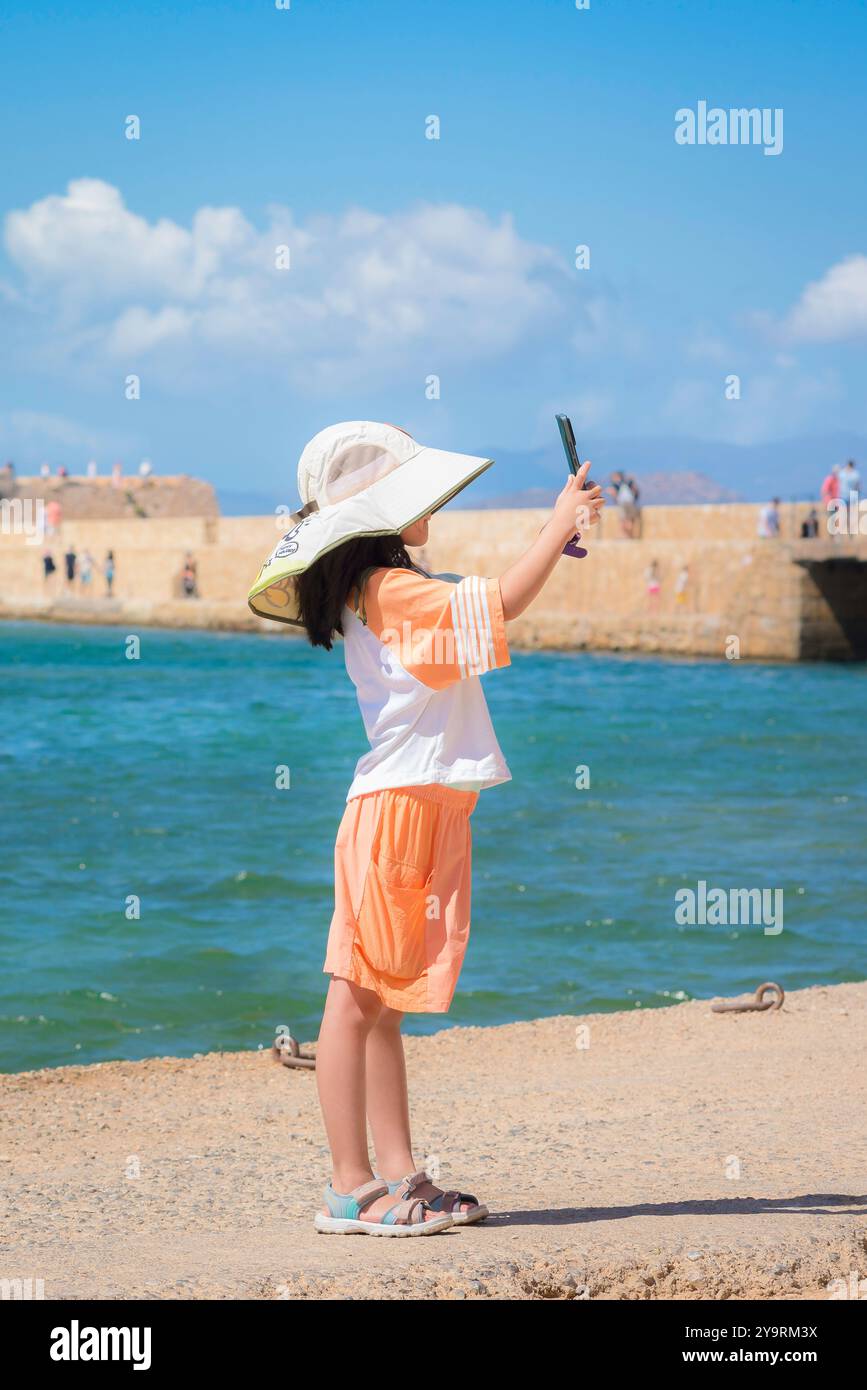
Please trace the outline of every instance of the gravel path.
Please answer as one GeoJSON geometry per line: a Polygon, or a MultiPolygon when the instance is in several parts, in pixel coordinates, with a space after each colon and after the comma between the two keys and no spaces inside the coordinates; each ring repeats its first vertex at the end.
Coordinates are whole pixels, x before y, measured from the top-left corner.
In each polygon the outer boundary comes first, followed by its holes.
{"type": "Polygon", "coordinates": [[[867,983],[808,989],[789,995],[781,1013],[716,1016],[704,1001],[650,1011],[543,1020],[491,1029],[454,1029],[407,1042],[419,1157],[438,1164],[443,1182],[478,1192],[495,1214],[484,1224],[425,1239],[394,1241],[318,1236],[310,1224],[328,1168],[312,1073],[277,1067],[267,1051],[66,1067],[0,1077],[1,1279],[43,1278],[46,1298],[786,1298],[826,1297],[830,1280],[867,1277],[865,1078],[867,983]],[[590,1046],[575,1046],[581,1024],[590,1046]]]}

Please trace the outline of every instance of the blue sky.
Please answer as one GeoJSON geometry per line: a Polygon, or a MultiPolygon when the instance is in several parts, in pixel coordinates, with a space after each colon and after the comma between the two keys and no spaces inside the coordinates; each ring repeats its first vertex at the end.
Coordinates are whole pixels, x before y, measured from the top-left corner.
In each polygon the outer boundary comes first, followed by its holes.
{"type": "Polygon", "coordinates": [[[111,5],[93,0],[84,9],[6,0],[2,29],[3,247],[0,263],[0,449],[25,471],[43,458],[73,466],[150,457],[158,472],[193,471],[231,489],[294,494],[294,464],[306,438],[337,418],[393,419],[432,444],[482,451],[534,449],[551,438],[553,410],[566,409],[593,440],[681,436],[747,445],[836,432],[866,435],[867,233],[863,161],[867,108],[863,75],[867,12],[856,0],[673,0],[506,3],[293,0],[287,12],[262,2],[111,5]],[[675,112],[705,99],[711,106],[783,109],[784,145],[776,158],[756,146],[681,146],[674,141],[675,112]],[[141,377],[141,400],[124,398],[127,374],[141,377]],[[574,268],[576,244],[590,245],[590,269],[574,268]],[[124,119],[140,116],[141,140],[125,139],[124,119]],[[275,246],[289,245],[290,269],[274,268],[275,246]],[[440,117],[440,140],[425,139],[427,116],[440,117]],[[726,399],[725,378],[740,377],[740,399],[726,399]],[[426,380],[439,377],[439,399],[426,398],[426,380]]]}

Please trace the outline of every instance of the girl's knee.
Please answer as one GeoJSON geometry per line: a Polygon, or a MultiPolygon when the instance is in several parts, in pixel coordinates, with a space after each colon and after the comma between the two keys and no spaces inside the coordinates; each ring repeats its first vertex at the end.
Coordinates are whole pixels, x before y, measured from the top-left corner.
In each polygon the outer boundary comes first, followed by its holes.
{"type": "Polygon", "coordinates": [[[399,1032],[405,1016],[404,1012],[397,1010],[385,1005],[381,1005],[381,1011],[376,1026],[380,1029],[391,1029],[399,1032]]]}
{"type": "Polygon", "coordinates": [[[375,993],[341,977],[333,976],[328,990],[327,1007],[328,1012],[338,1014],[342,1021],[371,1028],[378,1022],[384,1007],[375,993]]]}

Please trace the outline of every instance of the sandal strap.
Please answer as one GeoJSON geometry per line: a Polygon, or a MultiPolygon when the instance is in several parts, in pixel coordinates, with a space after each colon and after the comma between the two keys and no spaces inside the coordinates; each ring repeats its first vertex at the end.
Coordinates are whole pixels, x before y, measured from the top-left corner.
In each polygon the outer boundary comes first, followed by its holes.
{"type": "Polygon", "coordinates": [[[453,1214],[456,1207],[460,1206],[462,1195],[459,1191],[449,1190],[443,1193],[439,1205],[441,1210],[449,1214],[453,1214]]]}
{"type": "Polygon", "coordinates": [[[402,1178],[396,1190],[400,1192],[404,1198],[409,1198],[418,1186],[425,1182],[430,1181],[429,1176],[425,1170],[420,1170],[402,1178]]]}
{"type": "MultiPolygon", "coordinates": [[[[462,1205],[475,1207],[480,1205],[478,1198],[474,1194],[453,1190],[448,1190],[426,1200],[432,1210],[443,1213],[453,1214],[462,1205]]],[[[410,1198],[419,1185],[434,1181],[425,1170],[420,1170],[403,1178],[396,1186],[392,1185],[393,1192],[399,1194],[405,1200],[410,1198]]]]}
{"type": "Polygon", "coordinates": [[[332,1217],[352,1220],[359,1219],[362,1209],[380,1197],[388,1195],[388,1185],[381,1180],[371,1179],[357,1187],[347,1194],[337,1193],[330,1183],[324,1190],[325,1203],[332,1217]]]}
{"type": "Polygon", "coordinates": [[[480,1205],[479,1199],[474,1194],[462,1192],[458,1192],[458,1198],[459,1202],[467,1205],[476,1206],[480,1205]]]}
{"type": "Polygon", "coordinates": [[[386,1224],[405,1225],[421,1224],[425,1219],[425,1212],[430,1205],[423,1199],[417,1198],[410,1198],[400,1202],[386,1212],[383,1218],[386,1224]]]}
{"type": "Polygon", "coordinates": [[[388,1186],[384,1181],[374,1178],[353,1189],[351,1195],[361,1207],[369,1204],[378,1198],[388,1194],[388,1186]]]}
{"type": "Polygon", "coordinates": [[[452,1214],[463,1204],[470,1206],[480,1206],[479,1200],[472,1194],[449,1189],[431,1200],[431,1206],[436,1210],[452,1214]]]}

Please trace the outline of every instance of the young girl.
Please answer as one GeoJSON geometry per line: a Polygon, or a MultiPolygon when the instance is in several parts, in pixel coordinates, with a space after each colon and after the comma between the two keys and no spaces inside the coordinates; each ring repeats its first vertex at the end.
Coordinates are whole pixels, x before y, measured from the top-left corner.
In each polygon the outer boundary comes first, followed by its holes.
{"type": "Polygon", "coordinates": [[[504,623],[522,613],[541,590],[574,532],[598,521],[603,501],[600,488],[582,490],[590,462],[568,480],[539,536],[499,579],[468,577],[454,583],[432,578],[415,565],[406,548],[426,545],[431,514],[487,468],[492,461],[423,448],[394,426],[352,421],[321,432],[302,453],[298,482],[304,506],[262,569],[249,597],[254,613],[303,626],[312,644],[330,649],[336,634],[342,634],[347,672],[355,685],[370,748],[357,764],[335,846],[335,900],[324,969],[331,976],[318,1045],[316,1071],[333,1172],[314,1224],[320,1232],[419,1237],[483,1219],[489,1212],[471,1193],[439,1189],[413,1159],[401,1025],[405,1012],[447,1012],[460,973],[470,926],[470,818],[480,791],[511,777],[492,728],[479,676],[510,663],[504,623]],[[371,1166],[367,1138],[369,1121],[378,1175],[371,1166]]]}

